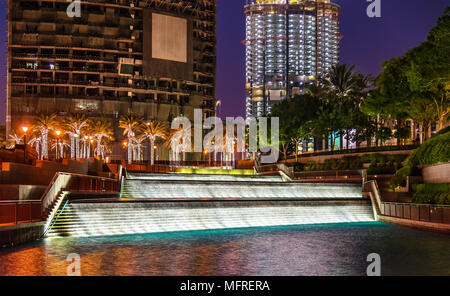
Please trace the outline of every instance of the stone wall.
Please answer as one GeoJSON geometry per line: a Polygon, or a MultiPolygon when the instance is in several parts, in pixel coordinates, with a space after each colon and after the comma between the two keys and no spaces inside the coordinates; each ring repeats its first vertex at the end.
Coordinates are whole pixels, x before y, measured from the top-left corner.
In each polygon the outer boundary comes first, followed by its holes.
{"type": "Polygon", "coordinates": [[[34,241],[40,239],[43,234],[45,222],[39,222],[37,223],[31,223],[27,224],[10,226],[6,226],[0,227],[0,247],[7,247],[17,245],[34,241]]]}
{"type": "Polygon", "coordinates": [[[0,200],[39,200],[42,196],[47,186],[41,185],[6,185],[2,184],[0,187],[0,200]]]}
{"type": "Polygon", "coordinates": [[[422,169],[423,181],[425,183],[450,183],[450,163],[446,163],[444,164],[440,164],[429,166],[427,166],[422,169]]]}
{"type": "Polygon", "coordinates": [[[1,167],[0,176],[0,184],[31,185],[40,185],[47,186],[57,172],[64,172],[87,175],[89,174],[94,175],[98,175],[101,170],[103,165],[101,161],[92,159],[88,160],[74,160],[64,159],[62,163],[57,162],[38,160],[35,166],[17,163],[3,162],[1,167]]]}

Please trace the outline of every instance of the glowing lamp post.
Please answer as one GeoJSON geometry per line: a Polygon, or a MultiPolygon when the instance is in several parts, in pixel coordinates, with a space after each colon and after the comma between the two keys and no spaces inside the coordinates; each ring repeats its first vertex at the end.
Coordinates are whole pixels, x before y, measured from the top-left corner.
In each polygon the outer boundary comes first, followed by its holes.
{"type": "Polygon", "coordinates": [[[27,132],[29,128],[26,126],[22,126],[22,130],[24,133],[24,161],[26,164],[27,154],[27,142],[26,138],[27,132]]]}
{"type": "Polygon", "coordinates": [[[124,158],[126,162],[127,160],[127,151],[128,143],[125,139],[122,144],[124,149],[124,155],[125,153],[124,158]]]}
{"type": "Polygon", "coordinates": [[[56,130],[55,133],[57,138],[56,153],[56,159],[58,162],[59,158],[58,154],[59,146],[59,138],[61,134],[61,131],[60,130],[56,130]]]}

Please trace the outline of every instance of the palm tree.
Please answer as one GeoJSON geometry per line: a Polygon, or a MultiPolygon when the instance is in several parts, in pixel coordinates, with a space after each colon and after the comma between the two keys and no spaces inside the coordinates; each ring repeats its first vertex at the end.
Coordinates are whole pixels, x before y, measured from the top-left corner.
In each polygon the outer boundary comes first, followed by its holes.
{"type": "Polygon", "coordinates": [[[11,134],[9,134],[9,141],[14,143],[9,146],[13,147],[15,145],[19,145],[22,140],[22,137],[18,135],[16,135],[18,134],[14,131],[13,130],[11,134]]]}
{"type": "Polygon", "coordinates": [[[136,153],[134,158],[139,161],[142,161],[142,152],[143,142],[145,141],[146,137],[143,135],[142,135],[138,137],[135,137],[134,141],[136,150],[136,153]]]}
{"type": "Polygon", "coordinates": [[[102,142],[103,138],[104,138],[108,140],[114,140],[113,135],[113,130],[110,122],[103,118],[99,119],[89,121],[89,131],[92,136],[96,138],[97,145],[96,152],[96,156],[99,157],[103,158],[105,150],[101,148],[102,146],[102,142]]]}
{"type": "Polygon", "coordinates": [[[50,113],[41,113],[36,116],[36,117],[33,123],[34,129],[36,131],[40,133],[42,141],[42,148],[41,159],[49,158],[48,157],[48,134],[50,130],[54,129],[57,124],[56,115],[56,113],[48,114],[50,113]]]}
{"type": "Polygon", "coordinates": [[[358,75],[354,72],[355,66],[350,66],[346,64],[340,64],[332,67],[331,71],[324,77],[320,78],[319,81],[328,92],[333,92],[339,97],[345,97],[349,95],[349,93],[353,91],[359,86],[360,82],[358,78],[358,75]]]}
{"type": "Polygon", "coordinates": [[[126,135],[128,139],[128,147],[127,145],[128,153],[128,163],[132,163],[133,159],[133,144],[136,134],[136,133],[139,129],[141,120],[135,116],[133,115],[126,115],[128,116],[123,116],[120,118],[119,125],[120,128],[124,129],[123,135],[126,135]]]}
{"type": "Polygon", "coordinates": [[[71,158],[76,158],[76,159],[80,157],[80,139],[82,135],[82,131],[88,127],[88,121],[85,116],[86,115],[80,114],[75,115],[71,115],[66,119],[64,124],[66,131],[70,136],[71,158]]]}
{"type": "Polygon", "coordinates": [[[164,144],[167,147],[172,151],[172,161],[178,162],[179,158],[179,154],[182,153],[182,160],[186,160],[185,159],[186,148],[187,150],[191,144],[186,141],[190,141],[190,137],[192,134],[191,128],[181,127],[177,129],[172,129],[169,133],[164,144]]]}
{"type": "Polygon", "coordinates": [[[154,149],[155,141],[159,138],[163,139],[163,140],[167,138],[167,132],[168,128],[165,124],[158,121],[148,121],[143,130],[143,133],[145,137],[149,139],[150,162],[151,165],[154,165],[154,149]]]}
{"type": "Polygon", "coordinates": [[[61,140],[52,140],[51,143],[51,149],[57,151],[57,153],[59,156],[59,158],[63,158],[64,154],[64,148],[68,148],[71,146],[63,139],[59,139],[61,140]]]}
{"type": "Polygon", "coordinates": [[[40,148],[42,140],[40,135],[38,134],[36,135],[35,135],[29,140],[27,144],[31,146],[31,147],[35,146],[35,149],[37,153],[39,160],[41,157],[41,153],[40,148]]]}

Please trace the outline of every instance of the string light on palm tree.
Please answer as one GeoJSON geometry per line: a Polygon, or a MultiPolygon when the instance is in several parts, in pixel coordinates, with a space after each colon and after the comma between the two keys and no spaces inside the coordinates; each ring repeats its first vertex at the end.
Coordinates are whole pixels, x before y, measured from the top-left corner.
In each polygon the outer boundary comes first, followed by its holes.
{"type": "Polygon", "coordinates": [[[111,123],[105,119],[101,118],[103,119],[93,120],[89,122],[89,133],[96,139],[97,147],[95,150],[96,153],[96,157],[104,158],[104,154],[105,150],[103,148],[102,150],[103,143],[104,145],[103,140],[110,140],[110,141],[114,140],[113,135],[113,130],[111,126],[111,123]]]}
{"type": "Polygon", "coordinates": [[[15,147],[15,145],[19,145],[22,140],[22,136],[21,138],[20,136],[15,133],[17,132],[13,132],[7,137],[9,137],[9,141],[13,142],[14,143],[9,146],[11,148],[15,147]]]}
{"type": "Polygon", "coordinates": [[[119,122],[119,127],[123,129],[123,135],[127,136],[128,140],[128,163],[132,164],[133,158],[133,145],[136,133],[140,128],[141,122],[140,118],[135,117],[134,115],[130,115],[126,116],[122,116],[119,122]]]}
{"type": "Polygon", "coordinates": [[[150,164],[154,166],[154,153],[156,149],[151,149],[151,147],[156,147],[155,143],[158,138],[163,139],[163,140],[167,138],[167,131],[168,129],[166,125],[160,122],[156,121],[149,121],[144,128],[143,131],[144,136],[149,140],[150,160],[150,164]]]}
{"type": "Polygon", "coordinates": [[[65,125],[64,125],[67,130],[67,132],[70,136],[71,140],[71,158],[79,158],[81,153],[80,146],[80,141],[82,137],[82,133],[88,126],[88,121],[84,114],[79,115],[69,116],[65,121],[65,125]]]}
{"type": "Polygon", "coordinates": [[[86,134],[83,138],[83,148],[82,153],[83,151],[82,156],[84,158],[89,158],[88,153],[88,144],[89,136],[87,135],[86,134]]]}
{"type": "Polygon", "coordinates": [[[33,125],[37,131],[41,134],[42,144],[42,148],[41,159],[49,158],[48,157],[48,135],[49,131],[54,129],[57,123],[56,117],[56,113],[50,114],[44,113],[40,113],[35,119],[33,125]]]}
{"type": "Polygon", "coordinates": [[[31,146],[32,147],[34,146],[38,156],[38,159],[42,158],[41,157],[41,152],[40,148],[41,142],[41,137],[35,135],[34,137],[29,140],[27,144],[31,146]]]}

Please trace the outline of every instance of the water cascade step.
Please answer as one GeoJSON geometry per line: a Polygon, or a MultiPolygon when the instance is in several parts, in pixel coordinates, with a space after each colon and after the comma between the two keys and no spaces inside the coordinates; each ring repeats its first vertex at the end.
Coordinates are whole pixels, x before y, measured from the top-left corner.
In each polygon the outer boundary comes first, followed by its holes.
{"type": "Polygon", "coordinates": [[[81,237],[132,234],[218,229],[330,223],[365,222],[375,221],[370,201],[362,198],[361,187],[353,184],[311,184],[284,182],[278,177],[213,175],[179,175],[129,174],[122,189],[121,198],[107,201],[77,198],[69,201],[55,219],[47,237],[75,236],[81,237]]]}
{"type": "Polygon", "coordinates": [[[204,201],[200,202],[143,202],[87,203],[72,203],[66,206],[47,236],[51,237],[60,236],[71,236],[80,237],[148,233],[217,229],[272,226],[354,222],[365,222],[374,220],[372,209],[368,202],[338,202],[334,203],[290,201],[250,202],[234,201],[226,202],[204,201]]]}
{"type": "Polygon", "coordinates": [[[313,199],[347,199],[362,198],[361,186],[356,184],[311,184],[283,182],[280,177],[259,177],[216,175],[193,175],[192,177],[186,176],[168,175],[164,180],[162,176],[146,175],[136,176],[134,175],[125,182],[121,195],[122,198],[165,199],[212,199],[216,198],[227,199],[313,199]]]}

